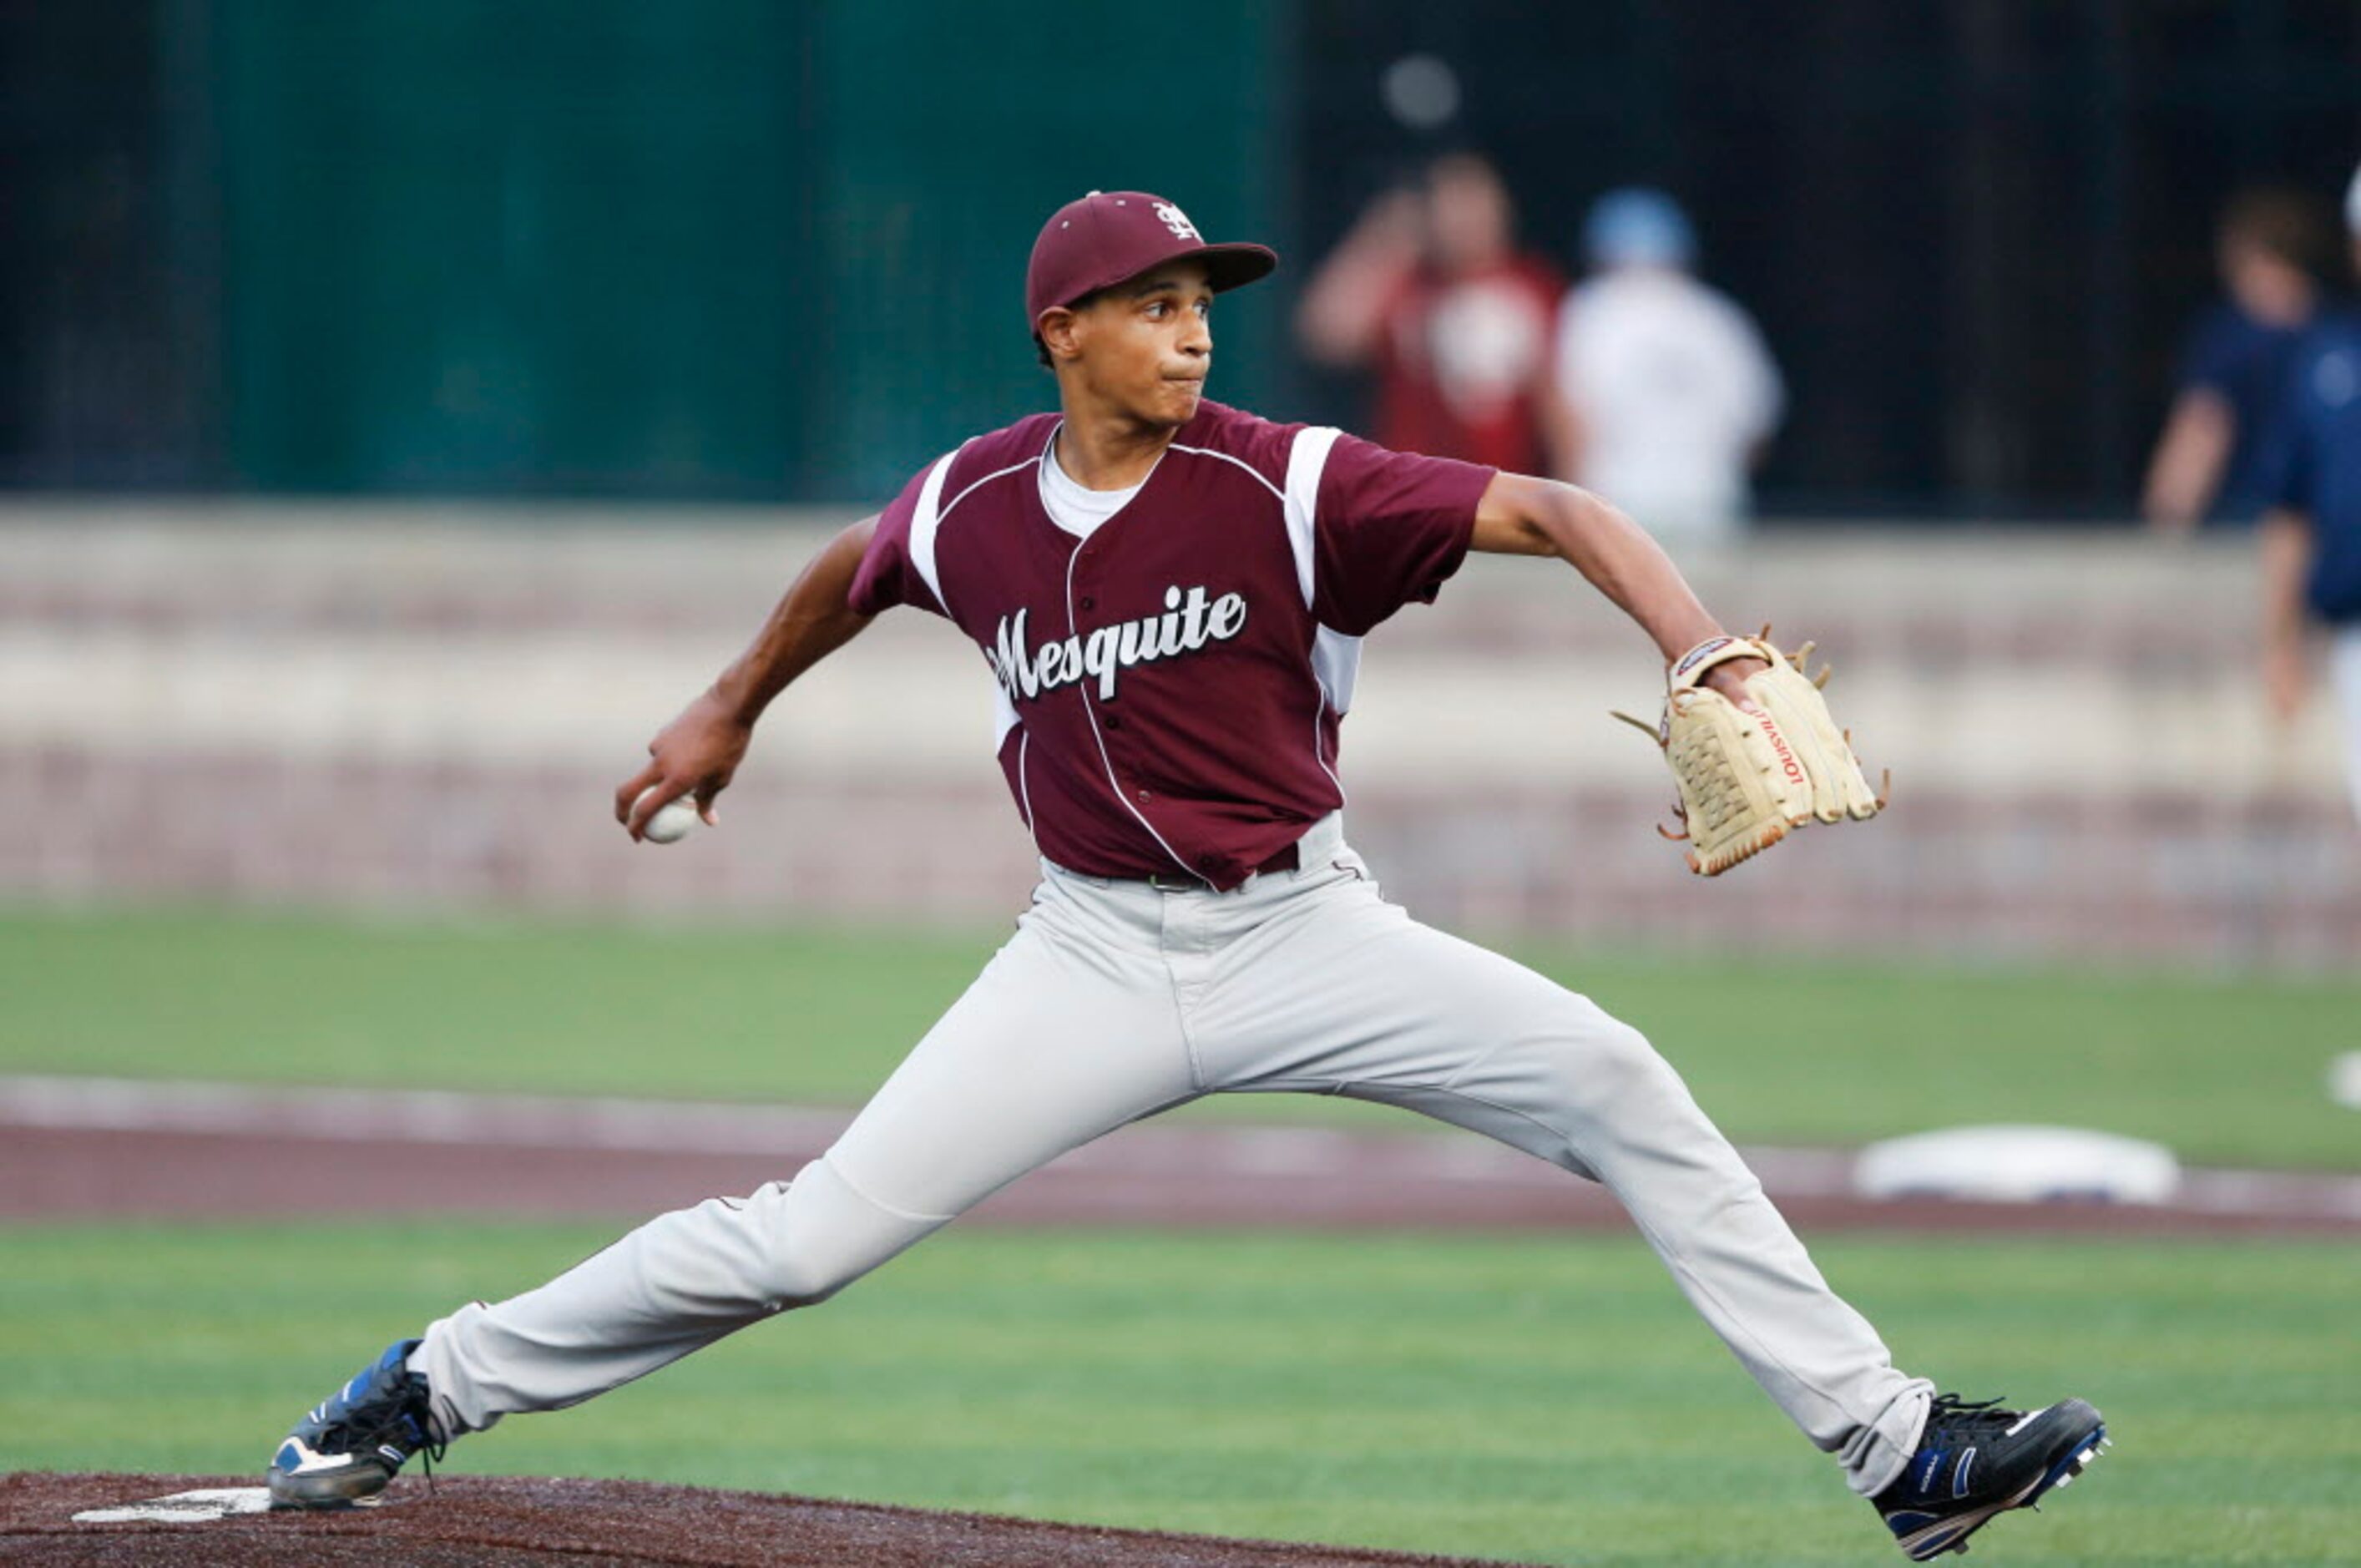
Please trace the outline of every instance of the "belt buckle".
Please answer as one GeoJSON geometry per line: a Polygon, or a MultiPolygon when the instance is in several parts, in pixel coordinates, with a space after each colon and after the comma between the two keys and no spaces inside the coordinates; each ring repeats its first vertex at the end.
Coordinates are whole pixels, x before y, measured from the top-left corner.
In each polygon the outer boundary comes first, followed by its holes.
{"type": "Polygon", "coordinates": [[[1163,893],[1195,891],[1206,885],[1200,879],[1182,877],[1159,872],[1148,873],[1144,879],[1152,889],[1163,893]]]}

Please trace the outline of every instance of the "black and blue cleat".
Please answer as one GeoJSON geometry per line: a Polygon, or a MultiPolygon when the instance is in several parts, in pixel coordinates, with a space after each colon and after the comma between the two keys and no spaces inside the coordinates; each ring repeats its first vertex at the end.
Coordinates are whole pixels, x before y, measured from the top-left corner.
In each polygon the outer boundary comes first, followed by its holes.
{"type": "Polygon", "coordinates": [[[1967,1537],[2004,1512],[2035,1505],[2049,1491],[2069,1485],[2108,1444],[2105,1424],[2097,1409],[2077,1398],[2029,1412],[1999,1409],[1997,1400],[1970,1403],[1946,1393],[1933,1400],[1918,1448],[1902,1475],[1872,1500],[1905,1554],[1914,1562],[1924,1562],[1950,1552],[1965,1552],[1967,1537]]]}
{"type": "Polygon", "coordinates": [[[425,1377],[408,1370],[405,1361],[419,1341],[399,1342],[295,1425],[274,1457],[267,1475],[273,1508],[323,1509],[374,1505],[401,1467],[412,1455],[424,1451],[430,1465],[441,1459],[445,1442],[432,1412],[425,1377]]]}

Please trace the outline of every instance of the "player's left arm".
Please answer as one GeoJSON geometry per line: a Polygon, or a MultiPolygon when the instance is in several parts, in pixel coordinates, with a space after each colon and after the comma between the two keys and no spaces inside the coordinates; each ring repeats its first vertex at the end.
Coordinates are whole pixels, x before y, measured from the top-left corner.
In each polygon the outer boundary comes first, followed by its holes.
{"type": "Polygon", "coordinates": [[[2233,406],[2216,389],[2202,385],[2188,388],[2175,399],[2143,485],[2142,515],[2151,528],[2163,535],[2185,535],[2196,530],[2216,493],[2236,441],[2236,420],[2233,406]]]}
{"type": "MultiPolygon", "coordinates": [[[[1701,642],[1725,633],[1656,542],[1627,515],[1596,494],[1568,483],[1503,472],[1493,477],[1479,501],[1469,548],[1488,553],[1562,558],[1641,626],[1655,642],[1668,664],[1701,642]]],[[[1761,660],[1730,660],[1708,672],[1705,681],[1736,703],[1746,701],[1743,678],[1766,667],[1761,660]]]]}

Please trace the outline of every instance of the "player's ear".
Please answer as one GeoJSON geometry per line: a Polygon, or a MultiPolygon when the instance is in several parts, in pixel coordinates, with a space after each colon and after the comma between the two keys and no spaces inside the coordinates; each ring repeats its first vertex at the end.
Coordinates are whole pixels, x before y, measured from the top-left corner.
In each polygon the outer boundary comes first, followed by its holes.
{"type": "Polygon", "coordinates": [[[1052,307],[1042,313],[1038,323],[1038,333],[1048,358],[1052,365],[1060,361],[1070,362],[1081,356],[1080,319],[1078,312],[1067,307],[1052,307]]]}

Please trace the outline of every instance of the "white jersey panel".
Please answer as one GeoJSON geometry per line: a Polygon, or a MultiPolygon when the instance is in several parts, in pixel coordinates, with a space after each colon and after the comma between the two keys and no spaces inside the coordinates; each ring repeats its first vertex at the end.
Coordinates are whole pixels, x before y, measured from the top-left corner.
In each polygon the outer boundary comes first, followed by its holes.
{"type": "Polygon", "coordinates": [[[1312,656],[1312,670],[1326,696],[1327,703],[1341,717],[1350,710],[1359,666],[1363,641],[1322,625],[1317,629],[1312,656]]]}
{"type": "MultiPolygon", "coordinates": [[[[1300,588],[1307,608],[1313,604],[1316,587],[1316,517],[1318,498],[1325,466],[1341,432],[1334,427],[1308,427],[1298,433],[1290,447],[1282,505],[1300,588]]],[[[1360,661],[1361,641],[1323,625],[1317,627],[1312,655],[1312,670],[1330,707],[1341,717],[1349,709],[1360,661]]]]}
{"type": "Polygon", "coordinates": [[[941,491],[960,448],[938,460],[927,476],[917,499],[910,527],[909,548],[910,561],[939,604],[948,610],[950,607],[942,590],[937,563],[937,546],[941,491]]]}
{"type": "Polygon", "coordinates": [[[1314,524],[1318,494],[1328,457],[1341,432],[1334,427],[1307,427],[1297,433],[1290,446],[1285,488],[1282,496],[1284,515],[1301,591],[1307,609],[1312,605],[1315,588],[1315,545],[1314,524]]]}

